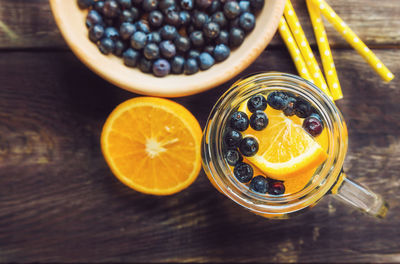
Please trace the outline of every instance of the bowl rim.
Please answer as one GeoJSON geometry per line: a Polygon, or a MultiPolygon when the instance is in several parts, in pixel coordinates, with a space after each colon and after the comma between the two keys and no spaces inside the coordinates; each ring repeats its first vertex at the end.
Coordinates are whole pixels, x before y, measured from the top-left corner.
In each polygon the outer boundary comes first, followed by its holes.
{"type": "MultiPolygon", "coordinates": [[[[62,14],[63,10],[58,3],[66,0],[49,0],[51,10],[57,26],[68,46],[79,60],[87,66],[91,70],[104,79],[116,86],[131,92],[144,95],[167,97],[181,97],[196,94],[218,86],[230,80],[244,70],[257,59],[257,58],[265,49],[273,37],[278,27],[281,16],[282,16],[286,0],[275,0],[274,10],[272,11],[271,26],[267,27],[263,30],[263,37],[257,38],[253,45],[254,49],[246,52],[245,59],[239,60],[232,65],[211,81],[207,78],[197,78],[199,73],[192,75],[181,75],[187,78],[195,76],[189,86],[181,87],[178,81],[174,85],[174,89],[160,89],[160,84],[158,81],[152,82],[140,82],[130,78],[130,81],[122,80],[117,78],[103,67],[93,62],[90,57],[86,53],[80,46],[75,44],[66,25],[63,21],[62,14]]],[[[139,71],[137,73],[145,75],[150,75],[139,71]]],[[[169,76],[160,79],[167,80],[169,76]]],[[[180,75],[170,75],[175,77],[180,75]]]]}

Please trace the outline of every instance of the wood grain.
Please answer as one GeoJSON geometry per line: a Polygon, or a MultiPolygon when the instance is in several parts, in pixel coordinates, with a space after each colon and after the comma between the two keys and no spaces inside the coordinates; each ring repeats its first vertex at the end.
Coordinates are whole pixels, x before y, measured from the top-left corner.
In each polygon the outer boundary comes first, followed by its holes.
{"type": "MultiPolygon", "coordinates": [[[[272,221],[249,213],[218,193],[207,180],[203,172],[191,187],[177,195],[161,198],[141,194],[130,190],[113,177],[102,157],[99,144],[100,131],[106,117],[118,103],[135,96],[106,82],[87,69],[69,52],[2,52],[0,66],[0,262],[244,262],[400,262],[400,230],[398,226],[400,201],[398,172],[400,168],[399,132],[400,128],[400,91],[398,78],[389,84],[384,83],[353,50],[333,50],[345,98],[338,103],[348,123],[350,142],[345,169],[355,178],[383,195],[392,205],[387,219],[378,220],[364,215],[328,197],[312,210],[289,221],[272,221]]],[[[294,68],[285,47],[265,51],[241,76],[258,71],[282,71],[294,73],[294,68]]],[[[221,86],[199,95],[176,99],[194,113],[203,127],[213,104],[235,79],[221,86]]],[[[376,50],[378,56],[400,77],[400,70],[398,49],[376,50]]]]}
{"type": "MultiPolygon", "coordinates": [[[[67,49],[64,41],[60,35],[54,21],[49,7],[48,0],[0,0],[0,48],[5,49],[38,48],[67,49]]],[[[360,37],[364,41],[371,47],[393,47],[400,45],[400,6],[396,0],[356,0],[350,1],[344,0],[328,1],[334,9],[360,37]]],[[[305,2],[300,0],[292,0],[293,4],[308,38],[311,44],[315,45],[311,24],[309,20],[305,2]]],[[[329,40],[332,46],[336,47],[349,47],[346,43],[327,21],[325,21],[329,40]]],[[[272,46],[282,46],[283,42],[277,37],[271,43],[272,46]]]]}

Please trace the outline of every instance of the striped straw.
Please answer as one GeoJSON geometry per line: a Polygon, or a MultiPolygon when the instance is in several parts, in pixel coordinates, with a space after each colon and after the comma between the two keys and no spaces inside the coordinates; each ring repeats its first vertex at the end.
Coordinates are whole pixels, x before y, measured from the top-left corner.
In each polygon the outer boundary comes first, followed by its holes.
{"type": "Polygon", "coordinates": [[[334,100],[337,100],[343,98],[343,96],[337,74],[327,36],[321,17],[320,11],[310,0],[306,0],[307,5],[312,24],[313,24],[314,32],[323,66],[324,71],[330,91],[334,100]]]}
{"type": "Polygon", "coordinates": [[[311,82],[314,82],[308,70],[303,58],[297,45],[295,41],[284,17],[282,16],[280,21],[279,28],[279,32],[287,47],[297,70],[300,76],[305,79],[311,82]]]}
{"type": "Polygon", "coordinates": [[[395,76],[390,71],[365,44],[360,39],[346,24],[334,11],[324,0],[312,0],[315,5],[318,6],[321,12],[324,16],[334,27],[342,36],[370,65],[381,77],[384,80],[388,82],[392,80],[395,76]]]}
{"type": "Polygon", "coordinates": [[[308,69],[311,74],[315,84],[321,89],[332,99],[333,99],[329,91],[321,71],[311,49],[306,37],[291,3],[290,0],[287,0],[284,11],[284,15],[289,26],[295,39],[303,57],[305,59],[308,69]]]}

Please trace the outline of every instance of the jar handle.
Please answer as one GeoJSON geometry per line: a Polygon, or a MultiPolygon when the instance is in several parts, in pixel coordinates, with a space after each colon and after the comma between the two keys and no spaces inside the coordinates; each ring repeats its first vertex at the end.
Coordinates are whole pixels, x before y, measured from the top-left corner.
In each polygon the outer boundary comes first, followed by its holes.
{"type": "Polygon", "coordinates": [[[388,210],[388,205],[386,201],[379,195],[371,191],[371,190],[364,186],[347,177],[346,173],[340,173],[337,184],[332,188],[331,192],[335,198],[345,203],[353,206],[370,215],[380,218],[384,218],[388,210]]]}

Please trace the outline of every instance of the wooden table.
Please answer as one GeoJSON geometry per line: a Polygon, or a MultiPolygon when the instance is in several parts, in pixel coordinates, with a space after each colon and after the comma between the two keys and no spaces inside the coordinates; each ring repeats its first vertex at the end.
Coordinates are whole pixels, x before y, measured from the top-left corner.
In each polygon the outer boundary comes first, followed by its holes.
{"type": "MultiPolygon", "coordinates": [[[[116,105],[135,95],[115,87],[86,68],[69,50],[56,27],[47,0],[0,0],[0,262],[400,262],[400,137],[400,6],[397,0],[328,0],[338,13],[397,76],[390,84],[384,83],[354,50],[327,24],[327,30],[344,95],[338,105],[348,123],[350,142],[345,168],[348,173],[384,196],[392,207],[386,219],[378,220],[367,216],[328,197],[311,211],[288,221],[271,221],[247,212],[214,190],[202,171],[194,184],[185,191],[171,197],[153,197],[132,191],[116,180],[109,170],[100,152],[99,139],[101,128],[107,116],[116,105]]],[[[240,76],[257,71],[279,71],[296,73],[288,52],[279,37],[275,37],[265,52],[240,76]]],[[[235,79],[226,84],[198,95],[174,99],[191,110],[203,126],[214,102],[230,85],[235,79]]],[[[303,0],[293,0],[312,46],[317,50],[303,0]]]]}

